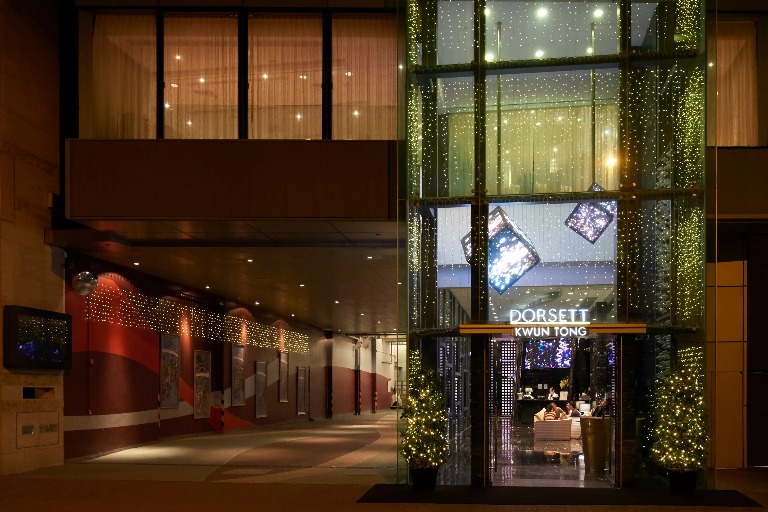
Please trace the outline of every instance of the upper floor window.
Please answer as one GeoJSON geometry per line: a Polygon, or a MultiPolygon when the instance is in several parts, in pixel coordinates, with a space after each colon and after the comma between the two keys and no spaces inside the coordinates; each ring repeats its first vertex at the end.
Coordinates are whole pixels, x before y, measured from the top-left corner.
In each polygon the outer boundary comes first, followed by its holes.
{"type": "Polygon", "coordinates": [[[237,86],[238,68],[238,31],[237,18],[232,15],[213,17],[207,16],[166,16],[164,30],[164,92],[165,124],[164,137],[170,139],[204,138],[209,139],[232,139],[238,136],[237,86]]]}
{"type": "Polygon", "coordinates": [[[397,30],[395,16],[341,15],[333,18],[333,139],[395,139],[397,127],[397,57],[396,50],[397,30]]]}
{"type": "Polygon", "coordinates": [[[80,90],[80,137],[85,138],[116,139],[144,139],[156,137],[156,82],[156,24],[154,15],[103,15],[93,16],[83,11],[81,15],[80,62],[79,74],[80,90]]]}
{"type": "Polygon", "coordinates": [[[232,139],[243,137],[258,139],[321,139],[329,134],[335,139],[396,139],[397,130],[397,17],[389,14],[332,14],[332,24],[324,25],[323,14],[251,13],[246,20],[233,13],[96,14],[80,11],[80,131],[80,138],[136,139],[161,137],[171,139],[232,139]]]}
{"type": "Polygon", "coordinates": [[[759,146],[758,138],[757,51],[757,35],[756,26],[753,21],[727,20],[717,22],[716,41],[716,141],[712,141],[718,146],[759,146]]]}
{"type": "Polygon", "coordinates": [[[257,15],[249,18],[249,63],[248,70],[249,92],[249,138],[264,139],[322,139],[322,19],[320,15],[257,15]]]}

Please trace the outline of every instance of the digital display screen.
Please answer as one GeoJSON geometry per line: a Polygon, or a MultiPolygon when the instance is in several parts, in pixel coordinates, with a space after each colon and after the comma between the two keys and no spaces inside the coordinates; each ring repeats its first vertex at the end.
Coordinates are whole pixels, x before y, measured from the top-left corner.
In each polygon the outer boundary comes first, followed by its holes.
{"type": "Polygon", "coordinates": [[[571,368],[572,350],[571,339],[567,338],[561,338],[552,340],[526,340],[524,348],[524,365],[525,369],[540,369],[563,368],[571,368]]]}
{"type": "MultiPolygon", "coordinates": [[[[540,259],[531,242],[522,231],[506,214],[499,205],[489,214],[488,251],[488,282],[498,293],[502,294],[528,271],[539,263],[540,259]]],[[[461,241],[467,263],[471,261],[471,233],[463,237],[461,241]]]]}
{"type": "Polygon", "coordinates": [[[18,306],[4,306],[4,318],[3,363],[6,368],[13,369],[23,369],[58,370],[71,368],[72,351],[71,316],[66,314],[18,306]]]}
{"type": "MultiPolygon", "coordinates": [[[[578,204],[566,220],[565,224],[574,231],[588,241],[593,244],[597,241],[609,225],[613,220],[616,212],[616,201],[594,201],[592,202],[582,202],[578,204]]],[[[601,191],[605,190],[600,185],[593,183],[588,190],[592,192],[601,191]]]]}

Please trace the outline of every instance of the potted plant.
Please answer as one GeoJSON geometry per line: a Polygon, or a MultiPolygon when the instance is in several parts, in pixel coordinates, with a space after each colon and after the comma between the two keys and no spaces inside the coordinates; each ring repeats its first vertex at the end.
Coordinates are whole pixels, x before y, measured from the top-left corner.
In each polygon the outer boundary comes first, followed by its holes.
{"type": "Polygon", "coordinates": [[[654,441],[651,450],[651,458],[668,471],[670,490],[675,493],[691,493],[695,491],[698,472],[705,464],[708,440],[706,411],[702,392],[703,387],[694,368],[690,366],[683,366],[674,371],[666,382],[658,386],[656,399],[654,441]]]}
{"type": "Polygon", "coordinates": [[[410,357],[407,399],[402,417],[407,424],[402,436],[402,453],[409,466],[414,489],[431,490],[435,488],[438,468],[444,461],[448,451],[447,428],[447,418],[445,412],[441,386],[434,371],[427,371],[422,368],[417,352],[412,352],[410,357]]]}

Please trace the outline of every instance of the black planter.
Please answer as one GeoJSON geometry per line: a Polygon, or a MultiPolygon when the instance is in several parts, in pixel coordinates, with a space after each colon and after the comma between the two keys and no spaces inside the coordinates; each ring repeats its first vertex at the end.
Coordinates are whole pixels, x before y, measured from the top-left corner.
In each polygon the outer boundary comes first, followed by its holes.
{"type": "Polygon", "coordinates": [[[414,490],[425,491],[430,491],[435,490],[438,470],[437,466],[429,468],[410,468],[412,482],[414,490]]]}
{"type": "Polygon", "coordinates": [[[675,494],[693,494],[696,489],[696,484],[698,475],[698,471],[673,471],[669,470],[668,475],[670,491],[675,494]]]}

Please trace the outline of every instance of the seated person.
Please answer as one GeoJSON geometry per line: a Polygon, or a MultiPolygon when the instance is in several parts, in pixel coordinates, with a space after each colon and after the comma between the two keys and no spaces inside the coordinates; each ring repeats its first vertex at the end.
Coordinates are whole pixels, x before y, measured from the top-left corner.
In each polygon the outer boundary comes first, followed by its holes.
{"type": "Polygon", "coordinates": [[[574,401],[570,401],[566,403],[566,417],[579,417],[581,416],[580,412],[576,409],[574,401]]]}
{"type": "Polygon", "coordinates": [[[544,415],[544,419],[545,421],[556,420],[557,418],[554,408],[552,404],[548,404],[546,407],[546,411],[544,415]]]}
{"type": "Polygon", "coordinates": [[[556,393],[554,389],[555,388],[550,387],[549,389],[549,393],[547,397],[547,400],[557,400],[559,397],[559,393],[556,393]]]}
{"type": "Polygon", "coordinates": [[[555,402],[551,402],[551,406],[555,415],[555,419],[564,419],[567,417],[566,412],[557,406],[555,402]]]}
{"type": "Polygon", "coordinates": [[[591,415],[594,417],[602,417],[606,412],[606,402],[607,401],[603,400],[598,403],[597,407],[593,410],[591,415]]]}

